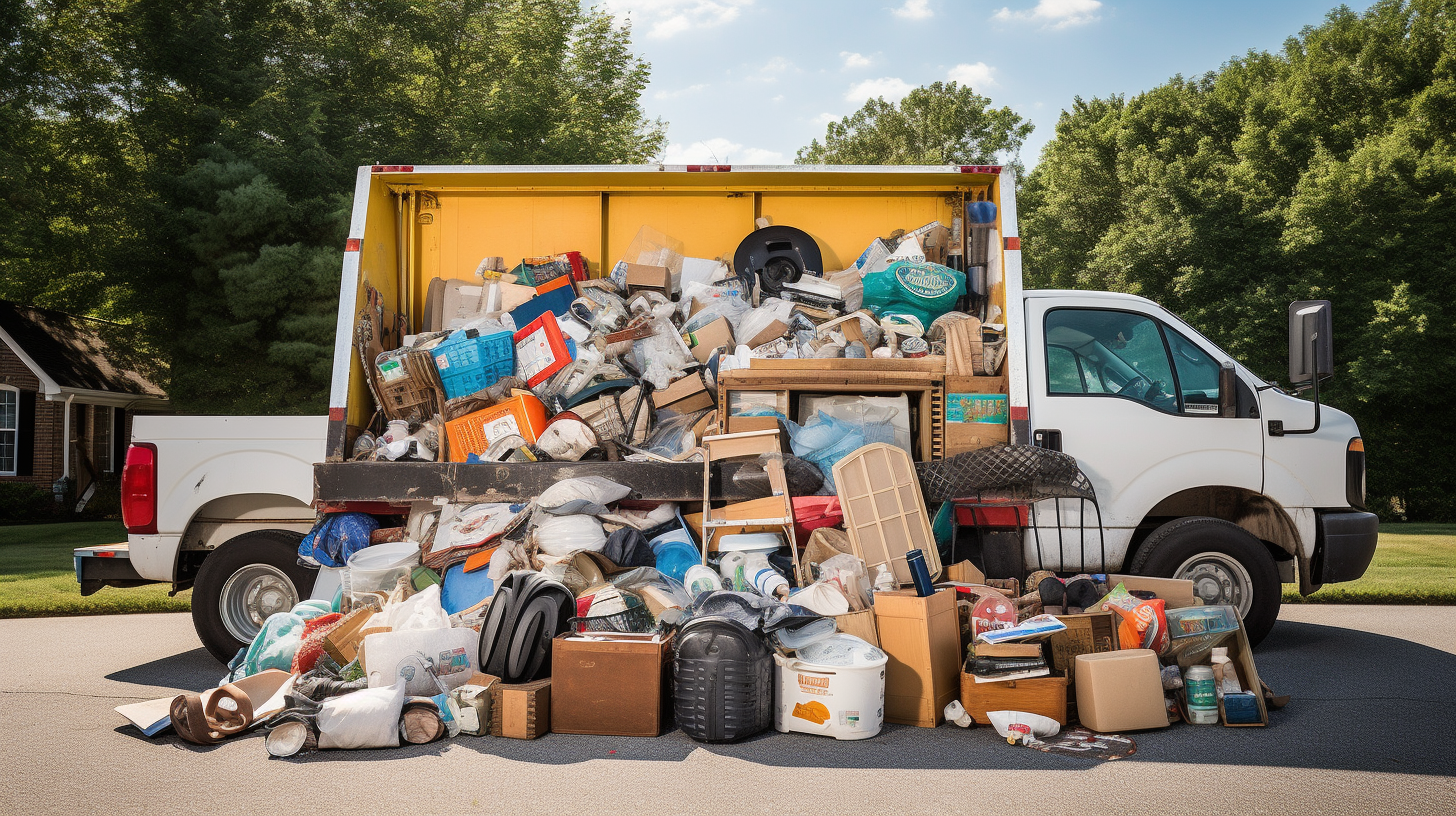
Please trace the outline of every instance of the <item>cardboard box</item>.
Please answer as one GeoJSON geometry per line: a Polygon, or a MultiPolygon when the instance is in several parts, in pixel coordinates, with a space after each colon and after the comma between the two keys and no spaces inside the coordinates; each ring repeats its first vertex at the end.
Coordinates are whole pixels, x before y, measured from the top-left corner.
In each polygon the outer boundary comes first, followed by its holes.
{"type": "Polygon", "coordinates": [[[1228,727],[1245,727],[1268,726],[1268,712],[1262,689],[1262,684],[1253,657],[1252,648],[1248,641],[1246,632],[1241,622],[1238,632],[1234,636],[1223,641],[1220,645],[1227,647],[1230,660],[1236,667],[1243,690],[1254,692],[1260,720],[1253,723],[1228,723],[1222,698],[1219,699],[1219,719],[1228,727]]]}
{"type": "Polygon", "coordinates": [[[1166,727],[1168,721],[1160,675],[1160,665],[1155,651],[1142,649],[1126,649],[1102,653],[1078,655],[1075,659],[1075,685],[1078,717],[1082,725],[1099,732],[1117,732],[1166,727]]]}
{"type": "Polygon", "coordinates": [[[693,373],[672,382],[664,389],[652,392],[653,405],[659,409],[668,409],[684,414],[714,407],[715,397],[706,387],[701,377],[693,373]]]}
{"type": "Polygon", "coordinates": [[[672,721],[671,656],[670,638],[656,642],[647,637],[613,636],[612,640],[585,639],[568,633],[557,636],[552,642],[552,676],[551,731],[556,733],[656,737],[668,729],[672,721]]]}
{"type": "Polygon", "coordinates": [[[491,686],[491,707],[492,713],[491,732],[493,736],[520,739],[535,739],[549,732],[551,712],[551,677],[541,680],[523,684],[505,684],[497,682],[491,686]]]}
{"type": "Polygon", "coordinates": [[[943,708],[959,694],[960,642],[954,590],[942,589],[927,597],[917,597],[913,591],[876,592],[874,610],[881,649],[890,657],[886,666],[885,721],[924,727],[936,727],[943,719],[943,708]]]}
{"type": "Polygon", "coordinates": [[[960,376],[948,375],[945,379],[945,454],[949,456],[998,444],[1009,444],[1010,436],[1006,376],[960,376]]]}
{"type": "Polygon", "coordinates": [[[322,645],[326,653],[341,666],[353,661],[358,655],[358,651],[363,638],[363,633],[374,614],[373,610],[367,607],[361,607],[351,611],[324,637],[322,645]]]}
{"type": "Polygon", "coordinates": [[[1071,673],[1075,666],[1075,658],[1079,655],[1118,651],[1118,628],[1120,620],[1116,613],[1099,612],[1082,614],[1056,616],[1068,629],[1055,633],[1049,639],[1052,669],[1071,673]]]}
{"type": "Polygon", "coordinates": [[[960,678],[961,704],[977,723],[984,725],[989,724],[987,712],[1004,710],[1023,711],[1048,717],[1066,726],[1067,722],[1068,680],[1065,676],[1051,676],[994,682],[977,682],[973,674],[962,670],[960,678]]]}
{"type": "Polygon", "coordinates": [[[746,345],[751,349],[761,346],[785,335],[788,330],[788,325],[781,320],[774,320],[769,325],[747,340],[746,345]]]}
{"type": "Polygon", "coordinates": [[[734,340],[731,325],[725,318],[719,317],[696,331],[690,334],[693,355],[698,362],[706,364],[712,352],[719,347],[726,345],[732,348],[734,340]]]}
{"type": "Polygon", "coordinates": [[[629,293],[646,289],[654,290],[660,292],[666,296],[672,296],[672,273],[667,267],[625,263],[625,286],[629,293]]]}
{"type": "Polygon", "coordinates": [[[1121,582],[1128,591],[1139,590],[1154,592],[1156,598],[1164,600],[1166,609],[1175,609],[1198,605],[1200,601],[1195,597],[1192,580],[1157,578],[1143,576],[1114,574],[1108,576],[1108,586],[1114,587],[1121,582]]]}
{"type": "Polygon", "coordinates": [[[945,567],[944,580],[958,583],[973,584],[983,584],[985,580],[985,574],[971,562],[967,560],[945,567]]]}
{"type": "Polygon", "coordinates": [[[863,610],[831,616],[835,621],[838,632],[855,636],[860,638],[875,646],[879,645],[878,631],[876,625],[874,610],[871,608],[863,610]]]}

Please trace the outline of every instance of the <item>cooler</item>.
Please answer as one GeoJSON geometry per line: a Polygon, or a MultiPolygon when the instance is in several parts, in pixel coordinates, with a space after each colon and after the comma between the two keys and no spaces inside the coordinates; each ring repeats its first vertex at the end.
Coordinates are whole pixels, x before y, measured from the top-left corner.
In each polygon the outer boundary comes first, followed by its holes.
{"type": "Polygon", "coordinates": [[[798,650],[796,657],[788,658],[776,654],[778,688],[775,727],[780,732],[797,732],[830,736],[840,740],[868,739],[877,735],[884,723],[885,667],[889,658],[883,651],[855,636],[839,633],[813,642],[798,650]]]}

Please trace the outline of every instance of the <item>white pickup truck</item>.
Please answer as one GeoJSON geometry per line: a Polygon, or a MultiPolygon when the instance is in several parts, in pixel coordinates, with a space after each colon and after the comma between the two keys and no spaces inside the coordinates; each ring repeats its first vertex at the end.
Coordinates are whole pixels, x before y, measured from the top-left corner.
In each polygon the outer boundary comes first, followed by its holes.
{"type": "Polygon", "coordinates": [[[1254,641],[1265,636],[1278,615],[1282,582],[1298,582],[1301,592],[1362,576],[1377,545],[1377,519],[1364,509],[1364,450],[1352,418],[1317,402],[1317,380],[1332,373],[1328,303],[1295,303],[1290,312],[1291,381],[1316,386],[1315,402],[1299,399],[1260,379],[1175,315],[1145,298],[1110,292],[1023,290],[1013,179],[999,167],[734,167],[717,165],[580,167],[386,166],[360,167],[343,270],[329,417],[138,417],[123,475],[123,507],[129,545],[76,551],[76,573],[84,592],[151,581],[193,588],[193,616],[203,644],[224,661],[251,639],[267,616],[310,594],[314,573],[296,562],[296,546],[320,509],[398,512],[412,501],[528,499],[556,478],[591,473],[609,474],[649,500],[700,500],[701,465],[605,463],[460,464],[348,462],[346,452],[375,412],[352,341],[367,285],[409,327],[419,325],[427,284],[434,277],[469,279],[483,256],[528,257],[581,247],[598,275],[602,259],[618,258],[641,224],[683,239],[689,256],[714,257],[729,252],[761,216],[804,229],[818,240],[828,269],[846,268],[875,236],[965,212],[967,200],[997,204],[988,298],[1005,325],[1011,442],[1056,448],[1074,456],[1095,490],[1100,521],[1090,530],[1075,503],[1045,504],[1019,542],[1026,569],[1117,571],[1192,579],[1201,599],[1238,606],[1254,641]],[[1058,548],[1042,547],[1044,538],[1060,534],[1058,548]]]}

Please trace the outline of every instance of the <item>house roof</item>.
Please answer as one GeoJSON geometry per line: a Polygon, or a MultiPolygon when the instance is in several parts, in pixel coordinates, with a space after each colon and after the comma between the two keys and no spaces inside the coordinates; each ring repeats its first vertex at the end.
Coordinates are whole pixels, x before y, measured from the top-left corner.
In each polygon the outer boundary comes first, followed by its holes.
{"type": "MultiPolygon", "coordinates": [[[[126,327],[113,322],[71,315],[54,310],[23,306],[0,299],[0,336],[43,382],[54,383],[62,391],[91,391],[163,399],[167,396],[162,388],[142,373],[132,350],[126,347],[126,327]]],[[[46,387],[47,394],[53,394],[53,388],[46,387]]]]}

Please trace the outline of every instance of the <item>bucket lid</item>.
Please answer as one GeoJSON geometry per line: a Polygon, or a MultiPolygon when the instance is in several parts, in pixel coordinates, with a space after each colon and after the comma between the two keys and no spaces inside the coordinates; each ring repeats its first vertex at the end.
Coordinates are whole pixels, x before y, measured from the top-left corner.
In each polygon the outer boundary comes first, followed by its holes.
{"type": "Polygon", "coordinates": [[[783,546],[782,536],[776,533],[744,533],[724,536],[718,540],[718,552],[773,552],[783,546]]]}
{"type": "Polygon", "coordinates": [[[350,569],[371,570],[384,569],[392,567],[419,563],[420,549],[418,544],[408,541],[400,541],[377,544],[359,550],[349,557],[347,564],[350,569]]]}
{"type": "Polygon", "coordinates": [[[888,658],[885,652],[858,637],[843,633],[839,633],[817,639],[798,649],[796,655],[804,663],[829,667],[865,667],[883,664],[888,658]]]}

